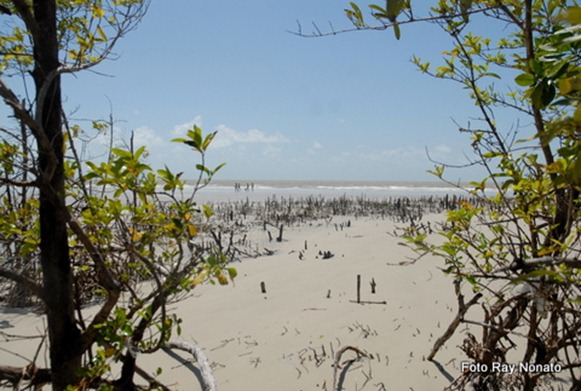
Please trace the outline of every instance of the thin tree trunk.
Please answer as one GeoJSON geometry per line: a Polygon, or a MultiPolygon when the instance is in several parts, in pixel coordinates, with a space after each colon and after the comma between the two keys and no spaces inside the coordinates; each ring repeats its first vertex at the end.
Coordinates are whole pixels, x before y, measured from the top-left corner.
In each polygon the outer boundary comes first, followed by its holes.
{"type": "Polygon", "coordinates": [[[61,118],[62,110],[60,78],[56,73],[59,65],[56,20],[56,0],[34,0],[33,5],[34,18],[38,27],[38,33],[34,38],[34,49],[35,67],[33,73],[36,91],[37,121],[50,144],[49,148],[39,143],[40,209],[40,259],[43,272],[43,282],[50,347],[50,354],[53,390],[62,390],[77,381],[78,371],[81,367],[80,332],[76,324],[74,313],[74,299],[72,271],[69,253],[65,205],[62,122],[61,118]]]}

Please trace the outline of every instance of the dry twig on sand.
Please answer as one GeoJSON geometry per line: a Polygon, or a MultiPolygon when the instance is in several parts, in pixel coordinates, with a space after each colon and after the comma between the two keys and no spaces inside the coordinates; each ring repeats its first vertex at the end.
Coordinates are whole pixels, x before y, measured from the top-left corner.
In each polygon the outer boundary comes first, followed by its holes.
{"type": "Polygon", "coordinates": [[[445,333],[436,341],[427,359],[430,361],[433,361],[434,357],[438,351],[453,334],[462,321],[464,316],[470,307],[477,303],[482,296],[481,292],[477,294],[467,303],[464,302],[464,297],[460,291],[460,285],[459,281],[455,281],[455,288],[458,304],[458,311],[456,316],[449,326],[445,333]]]}
{"type": "Polygon", "coordinates": [[[353,351],[358,355],[355,359],[347,361],[348,365],[344,368],[348,368],[349,365],[355,361],[359,360],[362,357],[368,358],[368,354],[356,347],[350,346],[345,346],[338,351],[335,355],[335,361],[333,365],[334,369],[333,382],[333,391],[339,390],[343,386],[338,384],[338,372],[342,367],[340,362],[342,356],[345,352],[349,350],[353,351]]]}

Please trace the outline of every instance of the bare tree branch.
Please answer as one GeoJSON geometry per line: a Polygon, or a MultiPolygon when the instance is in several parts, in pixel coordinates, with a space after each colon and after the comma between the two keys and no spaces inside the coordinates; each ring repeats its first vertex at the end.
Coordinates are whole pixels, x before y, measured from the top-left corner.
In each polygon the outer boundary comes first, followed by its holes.
{"type": "Polygon", "coordinates": [[[0,268],[0,276],[15,282],[21,285],[27,289],[34,293],[35,296],[44,301],[44,290],[34,281],[27,278],[21,274],[4,268],[0,268]]]}
{"type": "MultiPolygon", "coordinates": [[[[313,25],[316,31],[309,34],[303,32],[301,24],[297,21],[298,29],[297,31],[287,30],[286,31],[291,34],[306,38],[316,38],[336,35],[360,31],[383,31],[394,27],[395,23],[383,23],[379,25],[371,26],[373,25],[366,25],[362,27],[344,28],[346,29],[337,30],[331,29],[331,31],[326,32],[322,32],[314,22],[313,25]]],[[[461,13],[456,13],[443,16],[441,15],[416,18],[412,16],[405,20],[397,21],[397,25],[402,25],[421,22],[434,22],[450,20],[450,19],[463,17],[461,13]]],[[[467,13],[470,15],[486,12],[497,8],[497,6],[489,6],[487,7],[468,11],[467,13]]]]}

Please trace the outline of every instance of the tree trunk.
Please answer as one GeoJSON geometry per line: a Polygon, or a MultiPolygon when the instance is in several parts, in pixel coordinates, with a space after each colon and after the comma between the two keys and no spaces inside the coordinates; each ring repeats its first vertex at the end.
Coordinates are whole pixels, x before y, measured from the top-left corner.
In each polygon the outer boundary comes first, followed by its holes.
{"type": "Polygon", "coordinates": [[[49,339],[53,390],[63,390],[68,385],[76,383],[78,372],[81,367],[80,333],[75,320],[72,270],[69,255],[64,185],[65,181],[63,158],[62,107],[60,81],[57,71],[59,65],[56,20],[56,0],[34,0],[33,5],[34,18],[39,29],[34,37],[34,53],[35,67],[33,73],[36,91],[36,103],[37,107],[36,120],[41,126],[41,130],[50,144],[49,148],[38,141],[39,151],[38,162],[40,185],[40,258],[42,269],[49,339]]]}

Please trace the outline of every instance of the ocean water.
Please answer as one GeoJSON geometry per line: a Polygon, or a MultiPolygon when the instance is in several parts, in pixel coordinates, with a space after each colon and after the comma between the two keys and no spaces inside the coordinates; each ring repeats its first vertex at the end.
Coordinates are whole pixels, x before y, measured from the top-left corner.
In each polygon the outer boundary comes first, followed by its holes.
{"type": "MultiPolygon", "coordinates": [[[[261,201],[268,198],[279,197],[305,198],[310,196],[321,197],[364,197],[370,199],[383,199],[393,197],[414,197],[456,195],[463,196],[467,195],[468,185],[464,184],[459,187],[436,181],[430,182],[380,181],[327,181],[249,180],[240,181],[230,180],[215,180],[204,188],[199,190],[196,197],[199,202],[220,202],[248,200],[253,201],[261,201]]],[[[190,182],[187,189],[183,190],[190,194],[194,187],[194,182],[190,182]]]]}

